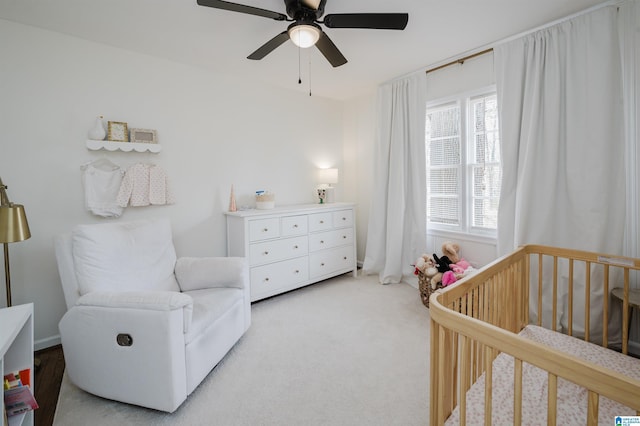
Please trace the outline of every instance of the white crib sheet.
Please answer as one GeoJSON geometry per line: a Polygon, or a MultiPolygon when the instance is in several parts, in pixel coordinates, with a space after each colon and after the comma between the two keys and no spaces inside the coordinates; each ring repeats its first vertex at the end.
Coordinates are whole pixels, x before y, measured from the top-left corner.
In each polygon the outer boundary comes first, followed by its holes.
{"type": "MultiPolygon", "coordinates": [[[[640,380],[640,359],[636,359],[579,339],[529,324],[520,332],[521,336],[583,359],[595,364],[606,367],[624,375],[640,380]]],[[[546,425],[548,372],[527,363],[523,363],[523,396],[522,409],[523,425],[546,425]]],[[[492,424],[500,425],[513,424],[513,382],[514,360],[512,356],[501,354],[493,361],[492,424]]],[[[587,390],[569,381],[559,378],[557,391],[558,395],[557,424],[586,424],[587,400],[587,390]]],[[[485,376],[483,373],[467,393],[467,408],[466,425],[480,425],[484,423],[484,386],[485,376]]],[[[599,424],[615,424],[614,420],[615,416],[635,416],[635,411],[617,402],[601,397],[599,403],[599,424]]],[[[459,425],[459,408],[457,406],[445,423],[449,425],[459,425]]]]}

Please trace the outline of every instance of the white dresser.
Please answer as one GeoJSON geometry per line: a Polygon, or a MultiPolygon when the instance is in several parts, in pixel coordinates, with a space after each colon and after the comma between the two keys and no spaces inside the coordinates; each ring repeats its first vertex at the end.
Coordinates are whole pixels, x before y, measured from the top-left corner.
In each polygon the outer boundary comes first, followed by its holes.
{"type": "Polygon", "coordinates": [[[356,277],[357,269],[355,234],[355,205],[351,203],[332,203],[328,204],[309,204],[278,207],[270,210],[250,210],[234,212],[227,212],[227,250],[229,256],[247,257],[250,265],[251,301],[255,301],[294,289],[351,271],[356,277]]]}

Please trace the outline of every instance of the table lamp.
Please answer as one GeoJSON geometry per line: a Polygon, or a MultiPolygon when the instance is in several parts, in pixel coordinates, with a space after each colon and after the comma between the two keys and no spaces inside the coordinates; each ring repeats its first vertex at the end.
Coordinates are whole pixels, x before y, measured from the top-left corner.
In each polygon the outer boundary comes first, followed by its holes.
{"type": "Polygon", "coordinates": [[[335,188],[330,185],[338,183],[338,169],[334,168],[328,168],[326,169],[318,169],[318,180],[320,184],[318,188],[318,195],[321,204],[324,203],[331,203],[335,202],[335,188]]]}
{"type": "Polygon", "coordinates": [[[23,241],[27,239],[31,236],[23,205],[14,204],[9,201],[6,191],[7,187],[2,182],[0,177],[0,198],[1,202],[0,209],[0,241],[4,246],[5,283],[6,285],[6,298],[8,307],[12,306],[11,299],[10,273],[9,262],[8,243],[23,241]]]}

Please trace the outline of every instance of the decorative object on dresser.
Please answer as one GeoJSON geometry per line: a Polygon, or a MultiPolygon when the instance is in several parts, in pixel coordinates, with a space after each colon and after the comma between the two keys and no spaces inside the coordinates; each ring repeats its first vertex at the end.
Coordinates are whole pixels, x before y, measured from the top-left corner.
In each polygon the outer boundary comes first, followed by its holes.
{"type": "Polygon", "coordinates": [[[55,252],[67,309],[59,324],[68,378],[79,388],[98,396],[167,412],[175,411],[244,334],[251,322],[250,292],[247,263],[244,258],[208,257],[177,257],[172,240],[170,221],[164,219],[79,225],[71,233],[55,237],[55,252]]]}
{"type": "Polygon", "coordinates": [[[318,181],[320,185],[317,190],[320,204],[329,203],[335,202],[335,188],[330,185],[333,184],[337,184],[339,174],[338,169],[334,168],[326,168],[324,169],[318,169],[318,181]]]}
{"type": "Polygon", "coordinates": [[[235,196],[234,189],[233,185],[231,185],[230,198],[229,204],[229,208],[228,210],[229,212],[233,212],[237,211],[236,199],[235,196]]]}
{"type": "Polygon", "coordinates": [[[328,205],[307,204],[279,207],[268,212],[252,210],[225,213],[227,217],[227,247],[229,256],[243,256],[249,259],[252,302],[304,286],[335,276],[352,271],[355,277],[357,273],[355,225],[355,205],[351,203],[335,203],[328,205]]]}
{"type": "Polygon", "coordinates": [[[6,192],[7,186],[5,186],[0,179],[0,242],[3,243],[4,249],[5,282],[6,288],[6,299],[8,308],[12,305],[11,296],[10,272],[9,261],[8,243],[24,241],[31,236],[24,208],[24,206],[10,202],[6,192]]]}
{"type": "Polygon", "coordinates": [[[255,195],[256,205],[256,209],[263,210],[273,209],[275,206],[275,194],[271,193],[267,191],[259,190],[261,191],[256,191],[256,197],[255,195]]]}

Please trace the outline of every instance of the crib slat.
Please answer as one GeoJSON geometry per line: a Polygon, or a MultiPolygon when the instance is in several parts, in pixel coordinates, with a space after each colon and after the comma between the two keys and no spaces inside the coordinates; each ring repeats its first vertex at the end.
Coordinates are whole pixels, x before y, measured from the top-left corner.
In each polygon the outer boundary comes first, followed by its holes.
{"type": "Polygon", "coordinates": [[[492,371],[493,349],[489,347],[486,347],[485,354],[485,387],[484,400],[485,406],[484,415],[485,413],[484,422],[485,426],[492,426],[491,418],[492,420],[492,400],[493,378],[492,371]]]}
{"type": "Polygon", "coordinates": [[[471,385],[471,381],[469,365],[471,356],[471,350],[469,343],[469,338],[465,336],[462,336],[462,340],[460,344],[460,352],[461,356],[460,358],[461,364],[460,368],[461,380],[459,400],[460,414],[460,424],[463,425],[466,423],[466,394],[471,385]]]}
{"type": "Polygon", "coordinates": [[[584,340],[589,342],[590,338],[590,326],[591,286],[591,262],[587,261],[585,268],[585,321],[584,340]]]}
{"type": "Polygon", "coordinates": [[[629,305],[628,301],[629,297],[629,269],[625,268],[624,271],[624,291],[623,304],[622,333],[622,353],[626,355],[628,350],[629,324],[629,305]]]}
{"type": "Polygon", "coordinates": [[[573,283],[574,273],[574,263],[573,259],[569,259],[569,267],[568,290],[568,325],[567,334],[572,336],[573,330],[573,287],[574,281],[573,283]]]}
{"type": "Polygon", "coordinates": [[[548,426],[556,426],[557,410],[557,376],[553,374],[549,373],[548,376],[548,405],[547,422],[548,426]]]}
{"type": "Polygon", "coordinates": [[[543,286],[542,285],[543,278],[542,276],[543,272],[543,268],[542,264],[543,262],[543,257],[542,253],[538,253],[538,283],[537,287],[538,291],[537,324],[538,326],[542,326],[542,290],[543,286]]]}
{"type": "Polygon", "coordinates": [[[558,288],[558,257],[553,255],[553,285],[552,289],[553,293],[552,312],[552,322],[551,329],[556,331],[557,317],[557,310],[558,288]]]}
{"type": "Polygon", "coordinates": [[[602,347],[608,347],[608,329],[609,307],[609,265],[605,263],[604,268],[604,273],[603,294],[606,295],[603,299],[603,336],[602,347]]]}
{"type": "Polygon", "coordinates": [[[514,425],[521,425],[522,421],[522,381],[523,365],[522,360],[518,359],[514,359],[514,425]]]}
{"type": "Polygon", "coordinates": [[[524,259],[525,268],[524,269],[524,274],[521,279],[524,284],[523,298],[523,302],[524,310],[522,318],[523,326],[529,322],[529,304],[530,286],[529,282],[530,274],[530,256],[525,256],[524,259]]]}
{"type": "Polygon", "coordinates": [[[598,423],[598,412],[599,396],[596,392],[588,391],[588,399],[587,422],[587,426],[596,426],[598,423]]]}
{"type": "Polygon", "coordinates": [[[438,323],[434,321],[430,321],[431,325],[430,330],[430,374],[431,378],[430,383],[430,393],[429,397],[430,401],[430,424],[442,424],[443,420],[443,414],[440,409],[442,400],[439,387],[439,380],[434,379],[438,376],[437,369],[439,365],[438,358],[442,352],[440,349],[439,329],[440,327],[438,323]]]}

